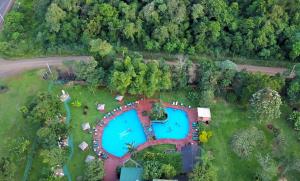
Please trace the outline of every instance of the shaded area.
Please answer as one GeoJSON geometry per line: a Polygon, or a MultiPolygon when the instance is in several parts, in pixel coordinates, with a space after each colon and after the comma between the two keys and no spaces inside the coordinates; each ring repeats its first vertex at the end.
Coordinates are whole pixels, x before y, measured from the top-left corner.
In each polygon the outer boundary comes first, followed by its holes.
{"type": "Polygon", "coordinates": [[[187,173],[192,171],[195,165],[199,159],[200,157],[200,146],[199,146],[195,144],[188,144],[181,148],[182,158],[183,168],[183,172],[187,173]]]}

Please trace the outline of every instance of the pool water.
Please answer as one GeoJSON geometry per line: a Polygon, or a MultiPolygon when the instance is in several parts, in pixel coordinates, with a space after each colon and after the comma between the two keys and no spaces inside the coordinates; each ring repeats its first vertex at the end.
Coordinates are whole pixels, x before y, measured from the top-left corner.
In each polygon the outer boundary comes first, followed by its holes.
{"type": "Polygon", "coordinates": [[[165,108],[166,112],[168,115],[168,117],[165,123],[152,123],[152,126],[156,139],[183,139],[187,137],[188,136],[189,128],[189,123],[187,113],[184,111],[179,109],[169,108],[165,108]]]}
{"type": "Polygon", "coordinates": [[[104,150],[115,156],[120,157],[124,156],[128,151],[126,143],[133,143],[135,147],[136,147],[146,142],[146,136],[143,129],[142,125],[139,120],[136,110],[130,110],[119,115],[109,122],[104,129],[102,137],[102,146],[104,150]]]}

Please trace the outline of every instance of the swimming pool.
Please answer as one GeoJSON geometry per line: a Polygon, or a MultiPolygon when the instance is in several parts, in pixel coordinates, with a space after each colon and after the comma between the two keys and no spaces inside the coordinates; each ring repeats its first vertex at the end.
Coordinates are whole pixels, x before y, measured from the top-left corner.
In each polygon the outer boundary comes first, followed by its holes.
{"type": "Polygon", "coordinates": [[[165,123],[152,123],[152,126],[156,139],[183,139],[188,136],[189,128],[189,123],[187,113],[184,111],[179,109],[169,108],[165,108],[166,111],[168,115],[168,117],[165,123]]]}
{"type": "Polygon", "coordinates": [[[146,142],[146,136],[143,129],[142,125],[139,120],[136,110],[129,110],[117,116],[112,120],[108,123],[104,129],[102,137],[102,146],[104,150],[115,156],[120,157],[124,156],[128,151],[126,144],[129,143],[133,143],[135,147],[136,147],[146,142]]]}

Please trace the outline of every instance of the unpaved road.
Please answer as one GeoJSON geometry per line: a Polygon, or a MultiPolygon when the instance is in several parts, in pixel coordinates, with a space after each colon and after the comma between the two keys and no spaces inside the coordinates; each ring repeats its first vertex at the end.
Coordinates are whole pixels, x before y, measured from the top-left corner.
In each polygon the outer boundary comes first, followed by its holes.
{"type": "Polygon", "coordinates": [[[87,56],[71,56],[69,57],[54,57],[42,58],[26,59],[11,61],[0,59],[0,78],[2,77],[6,77],[18,74],[27,70],[35,69],[40,68],[47,68],[47,63],[51,66],[59,66],[63,64],[63,62],[72,61],[81,61],[79,60],[87,61],[91,58],[87,56]]]}
{"type": "MultiPolygon", "coordinates": [[[[25,59],[19,60],[9,61],[2,59],[0,59],[0,78],[2,77],[6,77],[18,74],[27,70],[35,69],[40,68],[45,68],[47,67],[47,63],[51,66],[59,66],[63,64],[63,62],[68,61],[81,61],[79,60],[87,61],[91,59],[91,57],[87,56],[70,56],[68,57],[51,57],[43,58],[25,59]]],[[[287,70],[286,68],[274,67],[255,66],[249,65],[236,65],[238,66],[238,70],[240,71],[244,69],[249,72],[255,72],[253,73],[259,72],[264,73],[270,75],[274,75],[278,73],[280,73],[281,74],[287,70]]],[[[191,79],[195,79],[195,73],[196,67],[194,63],[190,70],[190,75],[191,79]]],[[[173,62],[167,62],[168,64],[173,65],[178,65],[178,62],[171,61],[173,62]]]]}

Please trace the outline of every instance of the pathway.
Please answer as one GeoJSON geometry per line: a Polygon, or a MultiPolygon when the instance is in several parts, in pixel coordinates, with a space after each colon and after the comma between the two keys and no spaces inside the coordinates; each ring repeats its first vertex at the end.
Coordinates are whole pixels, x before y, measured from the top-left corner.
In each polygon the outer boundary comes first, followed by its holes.
{"type": "MultiPolygon", "coordinates": [[[[94,135],[94,139],[99,145],[96,151],[101,151],[106,153],[110,156],[105,160],[104,165],[105,172],[104,181],[108,181],[117,180],[117,175],[116,170],[117,166],[121,165],[126,162],[130,158],[131,154],[127,154],[124,156],[119,158],[106,152],[102,147],[102,142],[101,144],[102,137],[102,133],[106,125],[117,116],[127,111],[132,109],[136,109],[138,113],[138,117],[143,125],[150,125],[150,121],[148,116],[143,116],[142,113],[144,111],[150,111],[152,106],[152,102],[158,100],[152,99],[145,100],[139,100],[138,103],[133,106],[128,107],[122,106],[122,111],[118,111],[113,114],[114,115],[103,119],[104,122],[104,126],[97,126],[96,131],[94,135]]],[[[149,140],[143,144],[137,147],[137,151],[140,151],[146,148],[154,145],[163,144],[172,144],[176,145],[177,150],[180,151],[183,146],[187,144],[192,143],[198,143],[192,140],[192,129],[190,129],[188,136],[184,139],[179,140],[171,139],[149,140]]],[[[184,108],[186,107],[172,105],[168,103],[164,103],[164,106],[183,110],[187,113],[189,120],[189,127],[192,128],[192,122],[197,121],[197,113],[196,109],[184,108]]]]}

